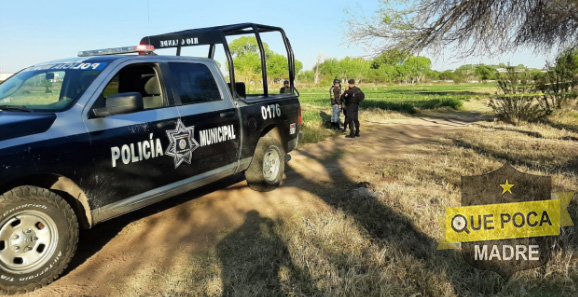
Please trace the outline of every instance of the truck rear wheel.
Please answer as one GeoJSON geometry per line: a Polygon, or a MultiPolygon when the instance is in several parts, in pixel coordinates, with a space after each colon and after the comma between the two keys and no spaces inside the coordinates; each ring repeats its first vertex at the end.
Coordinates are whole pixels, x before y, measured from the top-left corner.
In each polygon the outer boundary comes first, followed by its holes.
{"type": "Polygon", "coordinates": [[[248,184],[251,189],[262,192],[267,192],[276,189],[281,183],[285,167],[285,150],[279,139],[268,134],[259,139],[251,164],[245,173],[246,179],[248,184]]]}
{"type": "Polygon", "coordinates": [[[68,265],[76,250],[79,232],[78,221],[72,208],[62,197],[46,189],[32,186],[21,186],[3,194],[0,198],[0,294],[12,294],[28,292],[46,285],[50,283],[59,276],[68,265]]]}

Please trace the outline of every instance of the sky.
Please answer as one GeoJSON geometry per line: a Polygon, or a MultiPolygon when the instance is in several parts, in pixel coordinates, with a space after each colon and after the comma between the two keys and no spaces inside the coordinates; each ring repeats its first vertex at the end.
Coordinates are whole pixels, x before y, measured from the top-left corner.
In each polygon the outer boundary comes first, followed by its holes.
{"type": "MultiPolygon", "coordinates": [[[[282,27],[290,40],[297,59],[303,62],[305,70],[312,69],[319,54],[325,58],[368,57],[376,50],[360,44],[347,44],[348,27],[347,22],[351,15],[370,18],[379,7],[379,0],[293,0],[289,1],[223,0],[212,1],[154,0],[45,1],[41,0],[21,1],[0,0],[0,68],[2,73],[11,73],[37,63],[77,56],[77,51],[132,45],[136,45],[144,36],[196,28],[238,23],[251,22],[282,27]]],[[[441,70],[454,69],[464,64],[497,64],[501,62],[513,65],[524,64],[529,67],[542,68],[547,60],[553,58],[534,54],[527,49],[494,57],[473,57],[461,59],[449,48],[438,54],[422,54],[432,60],[432,69],[441,70]]]]}

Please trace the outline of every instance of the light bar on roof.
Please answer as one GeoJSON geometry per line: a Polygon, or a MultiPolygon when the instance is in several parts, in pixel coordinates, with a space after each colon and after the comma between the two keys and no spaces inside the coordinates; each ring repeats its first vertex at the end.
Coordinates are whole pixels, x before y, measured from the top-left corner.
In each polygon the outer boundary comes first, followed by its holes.
{"type": "Polygon", "coordinates": [[[82,51],[78,51],[78,56],[81,57],[100,56],[107,55],[126,54],[135,53],[144,54],[148,54],[154,51],[154,46],[150,45],[139,45],[137,46],[131,46],[112,48],[94,50],[82,51]]]}

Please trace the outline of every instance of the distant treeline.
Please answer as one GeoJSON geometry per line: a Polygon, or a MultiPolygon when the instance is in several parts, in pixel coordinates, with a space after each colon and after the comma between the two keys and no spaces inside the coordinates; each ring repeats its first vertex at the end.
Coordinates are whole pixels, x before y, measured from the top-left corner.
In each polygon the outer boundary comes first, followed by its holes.
{"type": "Polygon", "coordinates": [[[403,51],[390,50],[371,60],[347,57],[339,60],[334,58],[327,59],[320,61],[310,70],[299,72],[298,79],[303,83],[329,83],[336,78],[343,80],[352,78],[365,83],[399,83],[410,84],[435,81],[445,81],[458,83],[491,81],[500,79],[500,73],[509,67],[513,67],[522,71],[529,71],[539,76],[542,70],[534,69],[529,69],[522,64],[516,66],[512,66],[502,63],[498,65],[470,64],[464,65],[454,70],[438,71],[431,69],[431,59],[421,56],[415,56],[403,51]]]}

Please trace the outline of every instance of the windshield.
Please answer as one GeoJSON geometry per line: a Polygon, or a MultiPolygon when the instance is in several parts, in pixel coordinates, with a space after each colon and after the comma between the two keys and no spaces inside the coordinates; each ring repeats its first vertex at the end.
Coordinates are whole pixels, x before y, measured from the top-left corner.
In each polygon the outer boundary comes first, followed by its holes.
{"type": "Polygon", "coordinates": [[[94,80],[102,71],[106,67],[106,63],[59,63],[30,67],[14,75],[0,85],[0,110],[5,110],[16,109],[56,111],[67,109],[81,96],[94,80]]]}

